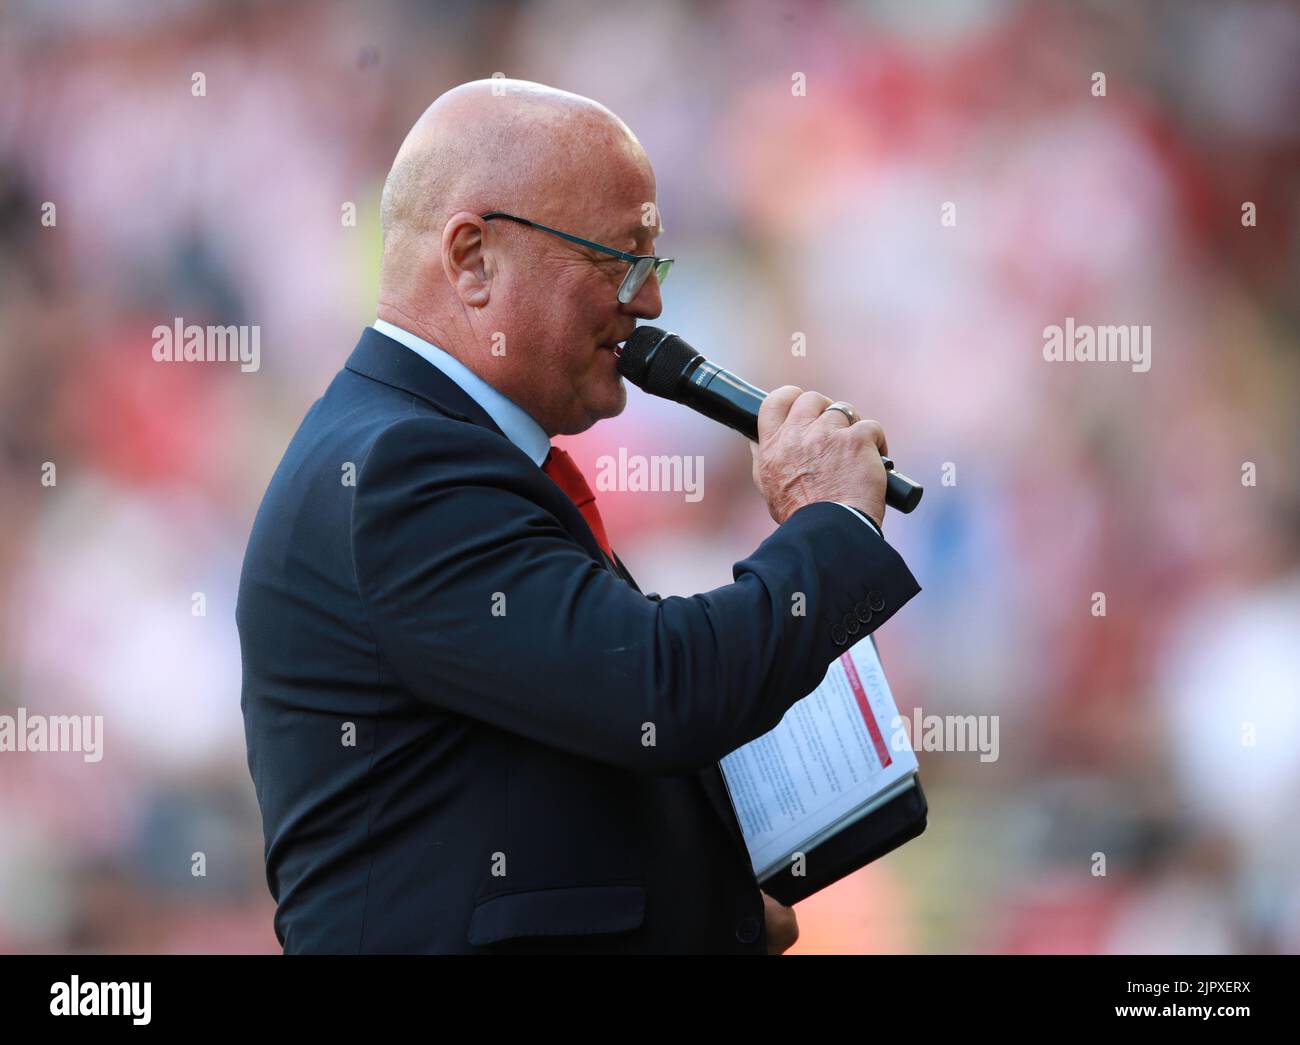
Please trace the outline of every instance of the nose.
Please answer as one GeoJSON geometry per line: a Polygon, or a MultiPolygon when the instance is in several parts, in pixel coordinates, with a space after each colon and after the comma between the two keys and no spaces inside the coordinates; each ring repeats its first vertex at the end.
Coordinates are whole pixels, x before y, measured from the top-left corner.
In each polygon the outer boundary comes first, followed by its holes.
{"type": "Polygon", "coordinates": [[[662,300],[658,279],[652,271],[632,300],[625,305],[620,304],[620,311],[625,314],[652,321],[662,313],[662,300]]]}

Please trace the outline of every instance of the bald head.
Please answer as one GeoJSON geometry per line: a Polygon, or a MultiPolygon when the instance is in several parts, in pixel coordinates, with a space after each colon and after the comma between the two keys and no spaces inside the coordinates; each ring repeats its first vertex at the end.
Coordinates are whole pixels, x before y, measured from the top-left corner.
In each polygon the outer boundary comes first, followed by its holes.
{"type": "Polygon", "coordinates": [[[524,214],[544,223],[562,222],[572,199],[600,190],[611,166],[650,166],[638,139],[618,116],[594,100],[534,82],[499,78],[467,82],[444,93],[424,112],[403,141],[384,187],[380,213],[386,251],[400,248],[405,238],[440,233],[448,218],[459,209],[482,213],[494,208],[524,214]]]}
{"type": "Polygon", "coordinates": [[[628,336],[638,316],[654,318],[660,309],[657,283],[625,305],[617,302],[617,286],[630,267],[626,261],[518,223],[481,218],[490,211],[506,212],[630,254],[649,254],[660,228],[653,169],[638,139],[619,117],[594,100],[533,82],[497,78],[466,83],[444,93],[422,114],[401,145],[384,187],[381,208],[383,240],[378,315],[443,348],[531,414],[549,433],[578,431],[621,410],[625,396],[607,346],[628,336]]]}

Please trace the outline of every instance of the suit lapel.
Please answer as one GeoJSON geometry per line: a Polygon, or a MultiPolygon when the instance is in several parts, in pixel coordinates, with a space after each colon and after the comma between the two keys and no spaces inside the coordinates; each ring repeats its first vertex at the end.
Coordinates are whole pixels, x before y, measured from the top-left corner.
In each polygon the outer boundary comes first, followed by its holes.
{"type": "Polygon", "coordinates": [[[615,552],[612,561],[610,564],[612,569],[636,591],[640,592],[641,590],[630,573],[621,561],[615,552]]]}
{"type": "Polygon", "coordinates": [[[507,438],[483,407],[441,370],[405,346],[371,327],[367,327],[345,365],[346,369],[393,387],[424,400],[441,412],[458,420],[474,423],[507,438]]]}
{"type": "MultiPolygon", "coordinates": [[[[447,416],[486,428],[509,440],[483,407],[441,370],[405,346],[371,327],[367,327],[346,364],[346,369],[422,399],[447,416]]],[[[556,492],[556,511],[568,530],[600,565],[626,580],[630,577],[606,557],[582,514],[563,491],[551,484],[556,492]]]]}

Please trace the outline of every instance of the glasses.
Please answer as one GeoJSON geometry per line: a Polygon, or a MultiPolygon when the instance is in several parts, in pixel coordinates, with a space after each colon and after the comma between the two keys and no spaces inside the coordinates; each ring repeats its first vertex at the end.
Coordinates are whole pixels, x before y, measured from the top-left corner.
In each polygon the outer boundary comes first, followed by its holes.
{"type": "Polygon", "coordinates": [[[651,255],[636,255],[605,246],[505,212],[494,211],[480,216],[485,220],[502,218],[551,233],[569,241],[612,256],[629,263],[630,267],[618,289],[618,301],[624,305],[634,300],[652,271],[661,287],[674,262],[674,258],[664,258],[651,255]]]}

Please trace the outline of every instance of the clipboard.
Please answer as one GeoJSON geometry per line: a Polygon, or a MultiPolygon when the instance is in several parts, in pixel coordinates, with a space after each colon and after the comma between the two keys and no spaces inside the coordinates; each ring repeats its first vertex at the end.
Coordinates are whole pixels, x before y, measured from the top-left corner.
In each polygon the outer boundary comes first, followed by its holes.
{"type": "Polygon", "coordinates": [[[911,787],[885,804],[811,849],[808,854],[807,874],[795,877],[792,866],[786,865],[760,883],[762,890],[784,905],[792,906],[894,850],[923,833],[927,825],[928,806],[918,775],[911,787]]]}
{"type": "MultiPolygon", "coordinates": [[[[795,704],[774,730],[732,753],[742,802],[763,811],[754,822],[755,870],[762,890],[786,906],[793,905],[894,850],[925,832],[929,809],[910,742],[895,748],[896,734],[884,740],[890,719],[899,715],[873,636],[868,636],[870,656],[854,656],[857,645],[829,667],[822,685],[795,704]],[[832,777],[841,775],[840,788],[852,774],[873,773],[886,777],[885,785],[858,805],[833,812],[832,777]],[[799,816],[823,820],[822,828],[806,835],[797,851],[803,856],[796,862],[790,849],[782,859],[773,862],[771,848],[779,843],[781,830],[795,831],[799,816]],[[819,792],[806,796],[815,804],[810,814],[792,812],[795,806],[774,796],[800,790],[798,780],[820,771],[826,772],[819,792]],[[840,741],[850,728],[857,733],[859,748],[851,753],[840,743],[842,758],[835,764],[833,746],[820,743],[825,736],[840,741]],[[826,689],[833,674],[838,681],[826,689]],[[783,815],[790,826],[780,826],[783,815]]],[[[745,827],[728,770],[721,774],[738,821],[745,827]]],[[[748,847],[751,834],[743,832],[748,847]]]]}

